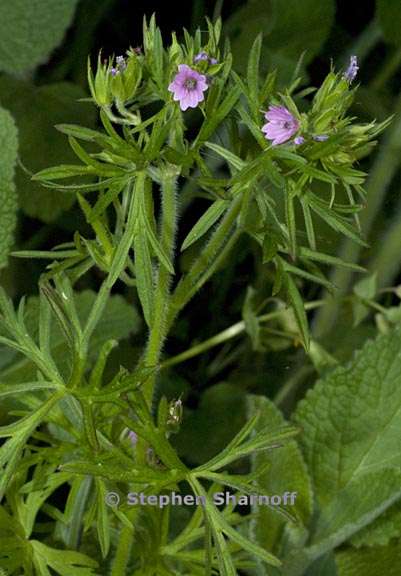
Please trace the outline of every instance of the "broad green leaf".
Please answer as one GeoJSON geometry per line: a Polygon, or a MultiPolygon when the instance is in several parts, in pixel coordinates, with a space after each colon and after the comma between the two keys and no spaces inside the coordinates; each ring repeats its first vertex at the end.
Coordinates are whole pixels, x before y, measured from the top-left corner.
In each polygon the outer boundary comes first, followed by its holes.
{"type": "Polygon", "coordinates": [[[386,41],[401,47],[401,34],[400,36],[401,19],[400,6],[398,0],[376,0],[377,17],[386,41]]]}
{"type": "Polygon", "coordinates": [[[58,0],[54,2],[50,0],[16,0],[12,2],[0,2],[0,70],[17,75],[31,70],[47,61],[52,51],[60,44],[67,29],[71,23],[78,0],[58,0]]]}
{"type": "MultiPolygon", "coordinates": [[[[313,501],[311,483],[305,463],[297,442],[293,440],[274,450],[256,453],[252,457],[252,471],[256,472],[263,466],[269,464],[267,469],[258,479],[258,484],[263,490],[264,494],[283,496],[286,493],[296,493],[296,498],[292,506],[289,499],[287,504],[282,503],[282,507],[297,518],[306,527],[312,513],[313,501]]],[[[250,531],[253,539],[260,545],[266,549],[277,553],[279,549],[279,543],[282,536],[284,527],[287,521],[282,515],[266,506],[260,506],[255,509],[256,515],[252,521],[250,531]]],[[[255,429],[256,432],[270,423],[272,431],[285,423],[284,418],[281,413],[269,399],[262,396],[249,395],[248,400],[248,413],[251,417],[254,413],[261,413],[255,429]]]]}
{"type": "Polygon", "coordinates": [[[337,546],[373,521],[401,497],[401,453],[399,447],[399,428],[401,420],[401,331],[399,328],[388,334],[380,336],[374,341],[368,341],[363,348],[348,365],[337,368],[324,379],[319,381],[298,406],[295,416],[296,423],[302,427],[301,443],[312,478],[319,513],[308,553],[313,558],[337,546]]]}
{"type": "Polygon", "coordinates": [[[293,549],[284,562],[283,575],[288,576],[303,576],[305,570],[311,563],[329,553],[349,539],[356,533],[373,521],[389,507],[401,498],[401,474],[399,469],[393,468],[386,468],[380,471],[366,473],[351,481],[344,489],[340,490],[328,505],[321,508],[316,520],[312,535],[307,547],[293,549]]]}
{"type": "Polygon", "coordinates": [[[14,174],[17,157],[18,143],[18,136],[16,127],[13,119],[9,112],[0,107],[0,268],[7,266],[7,258],[13,242],[14,230],[16,223],[17,201],[14,180],[14,174]]]}
{"type": "Polygon", "coordinates": [[[401,467],[401,460],[397,432],[397,425],[401,418],[401,383],[401,355],[401,329],[396,329],[391,334],[379,337],[374,341],[368,341],[352,362],[333,371],[327,378],[320,380],[306,398],[298,405],[294,420],[303,428],[304,433],[301,438],[307,463],[311,465],[316,495],[320,505],[327,505],[338,492],[350,482],[368,472],[378,471],[391,466],[401,467]]]}
{"type": "Polygon", "coordinates": [[[398,502],[389,508],[375,521],[359,532],[352,538],[351,542],[355,547],[368,546],[386,546],[392,539],[401,537],[401,508],[398,502]]]}
{"type": "Polygon", "coordinates": [[[341,544],[378,517],[384,511],[401,498],[401,471],[396,468],[384,468],[383,470],[366,473],[352,480],[343,488],[339,490],[329,504],[321,509],[314,528],[311,550],[312,557],[317,556],[334,548],[341,544]],[[354,503],[350,509],[350,502],[354,503]]]}
{"type": "MultiPolygon", "coordinates": [[[[85,126],[94,126],[96,121],[96,109],[87,103],[77,101],[86,95],[81,88],[71,83],[65,82],[35,87],[29,83],[9,77],[3,77],[0,83],[0,103],[13,114],[18,128],[20,139],[19,156],[23,166],[31,173],[60,164],[76,163],[77,159],[70,147],[66,136],[54,128],[56,124],[67,122],[81,123],[85,126]]],[[[16,183],[21,207],[28,216],[38,218],[46,222],[54,220],[74,203],[76,190],[73,186],[70,192],[60,191],[56,186],[54,189],[44,188],[40,182],[31,180],[30,174],[18,167],[16,175],[16,183]]],[[[76,166],[72,173],[69,168],[66,174],[59,170],[58,177],[70,176],[74,174],[91,174],[94,169],[83,166],[76,166]]],[[[77,176],[76,181],[82,185],[81,177],[77,176]]],[[[48,177],[56,177],[53,173],[48,177]]]]}
{"type": "Polygon", "coordinates": [[[400,571],[401,561],[401,541],[396,540],[387,546],[377,546],[370,548],[357,549],[347,548],[336,554],[336,562],[338,570],[338,576],[398,576],[400,571]]]}

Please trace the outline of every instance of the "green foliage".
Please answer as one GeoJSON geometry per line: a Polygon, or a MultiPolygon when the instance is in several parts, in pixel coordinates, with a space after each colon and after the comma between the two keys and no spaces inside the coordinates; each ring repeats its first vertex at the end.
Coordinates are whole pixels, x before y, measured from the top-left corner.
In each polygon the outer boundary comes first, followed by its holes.
{"type": "MultiPolygon", "coordinates": [[[[282,506],[282,516],[269,507],[256,506],[253,511],[255,515],[250,528],[253,539],[265,548],[276,552],[280,552],[285,541],[284,532],[287,519],[283,512],[286,512],[290,518],[295,516],[296,524],[291,523],[292,527],[300,531],[308,525],[311,518],[313,503],[313,496],[311,483],[305,463],[296,441],[290,442],[279,450],[275,451],[256,454],[252,455],[252,468],[256,471],[267,466],[266,470],[259,478],[259,484],[263,489],[265,494],[278,494],[283,496],[283,487],[287,493],[296,493],[296,501],[292,504],[288,503],[282,506]]],[[[260,412],[260,417],[258,427],[264,422],[268,422],[272,428],[284,424],[284,418],[278,409],[265,397],[248,396],[248,409],[249,415],[260,412]]]]}
{"type": "MultiPolygon", "coordinates": [[[[90,354],[92,361],[96,359],[102,347],[107,341],[126,338],[130,333],[137,332],[140,326],[140,320],[134,307],[126,303],[121,296],[117,295],[110,298],[107,307],[92,336],[90,354]]],[[[0,378],[4,381],[16,383],[35,379],[36,368],[33,362],[28,358],[17,354],[1,369],[0,378]]],[[[50,350],[53,357],[62,371],[68,370],[70,366],[70,359],[65,349],[65,331],[59,323],[53,320],[51,329],[50,342],[50,350]]],[[[25,310],[25,322],[28,330],[34,340],[38,340],[39,336],[40,316],[40,302],[38,297],[32,297],[27,300],[25,310]]],[[[95,302],[96,296],[94,292],[87,290],[74,295],[74,305],[79,322],[85,325],[95,302]]]]}
{"type": "Polygon", "coordinates": [[[0,107],[0,144],[1,148],[0,157],[0,225],[1,229],[0,238],[0,269],[7,265],[7,258],[14,240],[14,231],[16,223],[16,215],[17,205],[14,178],[15,165],[17,160],[18,140],[17,130],[12,117],[6,110],[0,107]]]}
{"type": "Polygon", "coordinates": [[[50,163],[67,162],[73,159],[74,155],[64,137],[55,130],[55,125],[64,122],[81,122],[88,126],[95,126],[95,116],[91,107],[84,103],[77,104],[78,99],[85,97],[85,92],[77,86],[66,82],[45,85],[37,88],[26,82],[3,76],[0,83],[0,103],[12,113],[17,125],[19,134],[19,154],[25,170],[21,168],[17,169],[16,182],[20,206],[27,215],[49,222],[56,220],[60,214],[71,206],[75,200],[75,195],[57,190],[46,190],[31,179],[29,173],[36,172],[50,163]]]}
{"type": "Polygon", "coordinates": [[[174,442],[180,454],[195,464],[199,464],[216,455],[242,426],[245,418],[245,410],[244,406],[245,396],[242,390],[229,383],[220,383],[208,389],[202,396],[201,402],[196,410],[188,413],[181,428],[180,432],[174,442]]]}
{"type": "MultiPolygon", "coordinates": [[[[347,34],[336,27],[327,43],[335,8],[335,2],[247,2],[223,24],[217,17],[192,34],[161,34],[154,16],[144,20],[142,46],[113,57],[108,45],[96,60],[91,53],[87,68],[90,99],[74,81],[83,80],[78,56],[89,53],[101,14],[112,17],[113,0],[105,0],[101,8],[90,0],[79,6],[79,18],[92,22],[72,28],[67,53],[63,47],[49,66],[34,70],[60,41],[76,3],[27,7],[26,18],[36,8],[31,24],[45,11],[43,44],[35,43],[41,27],[25,28],[23,17],[6,20],[24,4],[18,1],[4,21],[18,46],[28,34],[33,44],[30,63],[15,50],[0,86],[0,136],[4,124],[3,177],[12,189],[18,144],[11,113],[18,128],[20,166],[16,181],[22,211],[14,261],[3,271],[6,290],[0,291],[0,499],[0,566],[13,576],[25,575],[200,576],[268,575],[303,576],[378,575],[382,568],[390,574],[399,557],[401,477],[398,431],[400,407],[400,289],[385,284],[398,267],[381,257],[379,275],[374,272],[369,243],[386,220],[386,190],[398,166],[399,119],[397,115],[369,179],[367,156],[388,124],[393,101],[383,88],[401,64],[400,52],[393,50],[377,78],[360,90],[347,73],[344,54],[337,54],[341,67],[330,65],[331,48],[347,34]],[[195,109],[183,111],[168,89],[183,63],[207,77],[207,89],[195,109]],[[297,127],[282,144],[275,145],[261,130],[271,105],[285,107],[297,127]],[[200,499],[201,504],[177,512],[172,505],[132,505],[128,492],[163,498],[176,494],[200,499]],[[214,501],[216,492],[239,496],[287,495],[280,505],[251,504],[250,510],[214,501]],[[304,67],[319,55],[327,74],[319,86],[308,86],[304,67]],[[332,304],[342,307],[334,331],[321,334],[321,316],[332,304]],[[222,30],[231,37],[233,48],[221,42],[222,30]],[[23,282],[27,298],[19,298],[23,282]]],[[[364,61],[381,36],[375,21],[350,49],[369,77],[364,61]]],[[[388,8],[377,4],[383,34],[388,35],[388,8]]],[[[394,253],[398,219],[385,241],[394,253]]],[[[389,211],[399,202],[391,198],[389,211]]]]}
{"type": "Polygon", "coordinates": [[[384,573],[389,576],[396,576],[399,571],[399,564],[401,560],[401,551],[399,542],[394,542],[392,545],[380,547],[378,546],[367,549],[354,550],[350,549],[342,551],[336,555],[336,560],[339,576],[376,576],[384,573]]]}
{"type": "Polygon", "coordinates": [[[11,4],[2,3],[0,7],[0,70],[16,75],[32,70],[37,66],[46,62],[50,54],[61,42],[66,31],[72,20],[78,0],[60,0],[55,4],[48,0],[17,0],[11,4]]]}
{"type": "Polygon", "coordinates": [[[397,396],[399,373],[400,330],[398,329],[385,336],[380,336],[373,342],[368,342],[348,366],[338,368],[314,387],[300,404],[295,414],[295,421],[303,430],[301,443],[312,478],[314,492],[319,511],[308,554],[313,558],[344,541],[371,522],[400,497],[400,468],[399,455],[396,446],[398,441],[396,423],[399,418],[400,402],[397,396]],[[348,505],[353,502],[352,510],[348,505]]]}

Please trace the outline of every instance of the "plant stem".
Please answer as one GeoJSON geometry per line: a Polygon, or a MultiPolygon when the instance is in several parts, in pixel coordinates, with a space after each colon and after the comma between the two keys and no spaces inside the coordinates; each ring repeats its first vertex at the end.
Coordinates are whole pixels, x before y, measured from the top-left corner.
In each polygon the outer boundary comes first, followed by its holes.
{"type": "MultiPolygon", "coordinates": [[[[144,357],[145,365],[152,367],[158,364],[163,344],[168,332],[168,324],[167,320],[169,312],[171,273],[160,263],[156,280],[156,288],[155,292],[153,318],[147,346],[144,357]]],[[[161,242],[162,247],[171,260],[173,259],[176,228],[177,224],[177,213],[176,186],[177,174],[175,170],[167,169],[162,178],[161,190],[162,192],[162,209],[161,242]]],[[[153,395],[156,375],[149,378],[144,385],[143,392],[147,402],[151,407],[153,395]]]]}
{"type": "MultiPolygon", "coordinates": [[[[245,331],[245,321],[239,321],[231,326],[208,339],[171,358],[168,359],[161,364],[162,369],[178,364],[203,353],[207,350],[233,338],[245,331]]],[[[257,318],[258,322],[267,322],[280,316],[283,312],[287,311],[287,307],[262,315],[257,318]]],[[[321,306],[324,304],[324,300],[317,300],[305,304],[305,310],[311,310],[321,306]]]]}
{"type": "MultiPolygon", "coordinates": [[[[111,574],[111,576],[125,576],[126,574],[128,563],[130,558],[133,541],[134,529],[124,525],[120,532],[116,554],[114,558],[111,574]]],[[[134,515],[136,511],[134,508],[128,511],[127,515],[130,520],[134,519],[130,517],[134,515]]]]}
{"type": "MultiPolygon", "coordinates": [[[[206,246],[185,277],[181,279],[172,296],[171,301],[170,314],[168,320],[169,327],[178,313],[188,302],[199,289],[210,277],[221,260],[222,252],[226,253],[225,248],[228,242],[230,250],[233,243],[229,237],[230,232],[240,212],[242,203],[242,194],[238,194],[233,200],[231,205],[206,246]]],[[[239,237],[239,231],[236,231],[234,241],[239,237]]]]}

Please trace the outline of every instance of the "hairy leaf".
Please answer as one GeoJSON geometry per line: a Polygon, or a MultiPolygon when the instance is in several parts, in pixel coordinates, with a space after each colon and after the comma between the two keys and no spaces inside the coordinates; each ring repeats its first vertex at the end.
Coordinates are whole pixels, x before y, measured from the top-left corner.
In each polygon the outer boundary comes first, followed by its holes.
{"type": "MultiPolygon", "coordinates": [[[[76,163],[76,156],[69,146],[67,137],[55,129],[54,125],[63,122],[79,122],[90,127],[95,125],[96,110],[86,103],[81,103],[77,100],[86,95],[81,88],[71,83],[65,82],[35,87],[29,83],[9,77],[3,77],[0,86],[0,102],[14,114],[20,137],[20,149],[19,154],[22,164],[29,172],[34,173],[54,165],[76,163]]],[[[54,220],[75,201],[75,188],[68,192],[64,192],[57,189],[45,189],[40,182],[30,180],[30,174],[18,167],[16,178],[16,183],[21,207],[28,216],[38,218],[46,222],[54,220]]],[[[80,174],[84,171],[90,173],[86,167],[79,165],[80,174]]]]}
{"type": "Polygon", "coordinates": [[[46,62],[50,54],[61,42],[65,32],[72,20],[78,0],[58,0],[54,2],[50,0],[16,0],[12,2],[0,2],[0,70],[13,74],[18,74],[33,69],[40,64],[46,62]]]}
{"type": "Polygon", "coordinates": [[[7,110],[0,108],[0,268],[4,267],[7,263],[7,257],[13,241],[14,230],[16,222],[17,202],[14,181],[14,171],[17,158],[18,140],[17,130],[13,119],[7,110]]]}

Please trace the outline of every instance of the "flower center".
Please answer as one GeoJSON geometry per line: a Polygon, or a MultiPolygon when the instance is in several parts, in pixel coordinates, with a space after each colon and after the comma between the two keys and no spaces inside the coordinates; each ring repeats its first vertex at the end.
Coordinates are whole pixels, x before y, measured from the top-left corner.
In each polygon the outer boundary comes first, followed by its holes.
{"type": "Polygon", "coordinates": [[[290,121],[285,121],[283,124],[284,129],[288,129],[292,127],[292,125],[290,121]]]}
{"type": "Polygon", "coordinates": [[[184,81],[184,87],[189,90],[192,90],[196,88],[197,83],[196,79],[193,78],[189,78],[184,81]]]}

